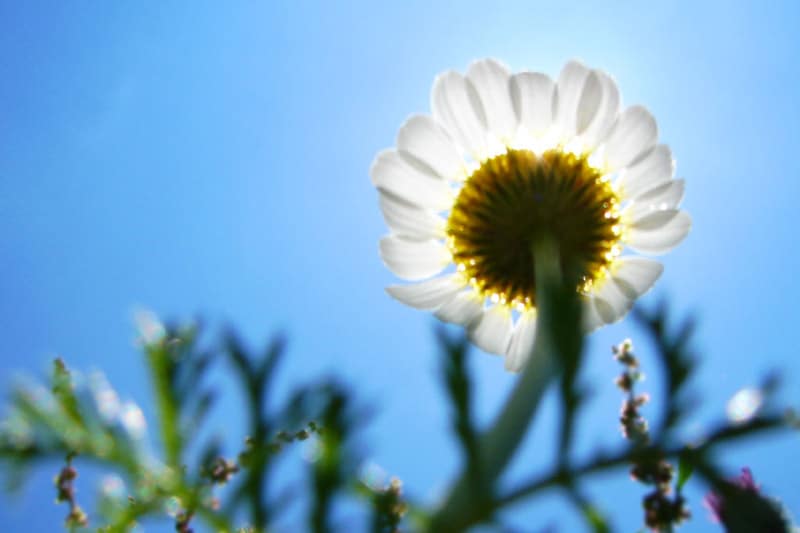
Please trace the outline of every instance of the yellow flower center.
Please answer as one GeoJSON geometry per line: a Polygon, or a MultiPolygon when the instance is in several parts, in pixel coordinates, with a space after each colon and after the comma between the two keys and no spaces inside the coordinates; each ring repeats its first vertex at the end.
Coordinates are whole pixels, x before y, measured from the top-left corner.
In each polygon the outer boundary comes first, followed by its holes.
{"type": "Polygon", "coordinates": [[[536,291],[533,249],[534,243],[543,236],[554,238],[559,250],[561,267],[566,279],[579,279],[578,291],[587,292],[594,282],[603,277],[606,269],[620,252],[619,239],[620,231],[619,198],[601,172],[589,164],[586,157],[551,148],[539,156],[528,150],[508,149],[505,153],[486,160],[468,178],[460,191],[447,221],[448,242],[455,264],[480,294],[492,300],[521,310],[536,306],[536,291]]]}

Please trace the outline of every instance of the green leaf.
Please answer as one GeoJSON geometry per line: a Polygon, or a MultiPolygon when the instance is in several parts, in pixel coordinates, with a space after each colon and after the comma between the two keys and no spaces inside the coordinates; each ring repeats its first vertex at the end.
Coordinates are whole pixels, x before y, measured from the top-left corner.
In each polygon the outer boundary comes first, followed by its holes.
{"type": "Polygon", "coordinates": [[[681,456],[679,459],[678,474],[676,482],[676,488],[677,492],[680,492],[685,484],[689,479],[693,473],[694,467],[692,463],[684,456],[681,456]]]}
{"type": "Polygon", "coordinates": [[[81,413],[77,399],[74,393],[74,386],[71,375],[63,360],[59,358],[54,360],[52,382],[52,391],[61,406],[72,421],[82,427],[85,427],[85,422],[81,413]]]}
{"type": "Polygon", "coordinates": [[[585,519],[595,533],[608,533],[610,530],[606,521],[597,508],[590,504],[586,504],[582,509],[583,514],[585,519]]]}

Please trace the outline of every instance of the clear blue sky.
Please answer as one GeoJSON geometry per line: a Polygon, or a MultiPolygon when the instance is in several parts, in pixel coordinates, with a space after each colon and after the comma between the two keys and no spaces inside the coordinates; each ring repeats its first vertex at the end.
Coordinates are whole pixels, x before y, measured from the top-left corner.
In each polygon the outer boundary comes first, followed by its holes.
{"type": "MultiPolygon", "coordinates": [[[[356,386],[363,400],[381,413],[363,440],[377,462],[420,498],[435,496],[456,467],[457,451],[447,432],[429,316],[391,301],[382,288],[395,280],[378,258],[377,240],[386,231],[367,172],[375,152],[393,144],[397,127],[411,112],[428,111],[429,90],[435,74],[485,56],[499,57],[514,69],[532,68],[555,75],[567,59],[580,58],[615,75],[626,101],[650,107],[688,185],[685,204],[695,223],[687,242],[665,258],[664,276],[644,305],[668,295],[678,313],[695,312],[701,322],[696,344],[703,358],[696,385],[702,396],[695,421],[723,415],[726,400],[740,387],[754,384],[766,369],[779,368],[785,377],[784,400],[800,405],[800,370],[793,335],[797,328],[797,203],[800,196],[800,106],[797,101],[800,8],[796,2],[695,2],[509,3],[487,9],[485,2],[310,3],[236,2],[4,2],[0,3],[0,243],[0,382],[6,390],[17,370],[40,373],[55,353],[77,368],[102,368],[124,397],[139,399],[151,414],[143,363],[133,345],[132,308],[145,305],[167,318],[203,316],[213,324],[233,321],[255,345],[279,328],[291,335],[282,386],[334,370],[356,386]]],[[[617,371],[608,347],[629,335],[645,349],[642,333],[628,320],[593,334],[584,378],[596,394],[580,425],[581,450],[617,444],[619,395],[611,382],[617,371]]],[[[750,464],[758,481],[800,516],[796,435],[735,447],[722,461],[732,473],[750,464]]],[[[19,497],[0,499],[0,521],[8,531],[55,531],[66,511],[53,503],[55,466],[39,472],[19,497]]],[[[620,531],[633,531],[641,522],[639,503],[643,491],[621,471],[589,485],[589,492],[611,512],[620,531]]],[[[479,383],[478,410],[486,421],[514,382],[499,359],[476,353],[472,363],[479,383]]],[[[553,441],[554,402],[550,398],[515,467],[512,478],[547,464],[553,441]]],[[[559,522],[567,533],[581,528],[552,497],[520,508],[512,521],[528,530],[559,522]]],[[[684,532],[712,531],[695,485],[690,492],[694,519],[684,532]]],[[[227,389],[220,416],[237,420],[236,391],[227,389]]],[[[78,484],[83,498],[89,499],[93,487],[78,484]]],[[[645,383],[657,394],[657,379],[645,383]]]]}

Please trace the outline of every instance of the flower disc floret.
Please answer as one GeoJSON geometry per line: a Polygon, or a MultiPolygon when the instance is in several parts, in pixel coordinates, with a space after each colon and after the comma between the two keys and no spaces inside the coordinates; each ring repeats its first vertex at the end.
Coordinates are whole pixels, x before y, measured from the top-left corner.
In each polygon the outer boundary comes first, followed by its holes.
{"type": "Polygon", "coordinates": [[[558,244],[562,271],[568,271],[569,279],[581,279],[579,290],[584,291],[600,278],[619,252],[619,201],[608,180],[582,156],[552,148],[539,156],[530,150],[509,149],[504,153],[488,159],[469,176],[457,197],[447,221],[448,244],[458,271],[463,273],[478,292],[491,300],[522,311],[536,306],[536,290],[533,248],[538,239],[550,238],[558,244]]]}

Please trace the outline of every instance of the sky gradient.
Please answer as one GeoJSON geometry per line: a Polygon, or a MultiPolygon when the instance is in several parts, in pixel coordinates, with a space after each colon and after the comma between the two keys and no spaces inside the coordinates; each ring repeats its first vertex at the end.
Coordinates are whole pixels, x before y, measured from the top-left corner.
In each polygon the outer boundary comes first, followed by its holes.
{"type": "MultiPolygon", "coordinates": [[[[800,368],[792,336],[797,322],[799,249],[795,245],[800,184],[800,106],[797,102],[800,4],[727,2],[603,3],[510,2],[487,10],[484,3],[394,2],[395,4],[311,2],[172,3],[0,2],[0,331],[0,383],[7,390],[17,372],[40,374],[56,353],[76,369],[102,369],[124,398],[136,399],[152,415],[143,362],[133,343],[132,310],[144,306],[167,318],[201,317],[213,326],[235,323],[254,347],[280,329],[290,336],[280,387],[336,371],[380,414],[362,438],[374,461],[420,498],[436,498],[458,464],[457,449],[447,431],[447,413],[438,381],[432,317],[390,300],[382,288],[396,280],[381,263],[376,244],[386,230],[367,171],[376,152],[393,145],[397,128],[410,113],[429,111],[429,92],[436,73],[451,68],[463,71],[474,58],[497,57],[515,70],[530,68],[555,76],[566,61],[576,57],[615,76],[626,104],[644,103],[658,120],[661,141],[671,145],[695,225],[685,243],[664,258],[665,274],[642,306],[668,297],[677,317],[693,313],[700,322],[695,344],[702,361],[695,382],[699,400],[686,435],[699,438],[704,420],[724,416],[725,402],[741,387],[754,385],[767,370],[781,370],[784,402],[800,406],[800,368]]],[[[583,379],[594,391],[593,402],[579,423],[579,453],[620,443],[617,420],[620,398],[611,381],[618,371],[609,346],[631,336],[648,368],[654,365],[642,333],[630,319],[592,334],[583,379]]],[[[734,474],[748,464],[763,488],[800,514],[796,435],[736,446],[720,461],[734,474]]],[[[52,470],[39,470],[19,496],[0,498],[0,521],[11,531],[55,531],[67,511],[53,503],[52,470]]],[[[588,485],[620,531],[633,531],[641,524],[641,489],[622,470],[588,485]]],[[[478,383],[477,412],[488,421],[513,383],[499,359],[475,351],[471,362],[478,383]]],[[[511,473],[515,479],[547,464],[554,444],[555,401],[550,397],[511,473]]],[[[580,531],[582,526],[553,495],[515,510],[509,520],[524,532],[559,523],[559,531],[580,531]]],[[[714,531],[699,500],[704,487],[693,483],[689,492],[694,518],[681,532],[714,531]]],[[[226,388],[218,419],[236,420],[238,393],[226,388]]],[[[658,379],[643,383],[658,402],[658,379]]],[[[94,488],[78,484],[87,500],[94,488]]]]}

